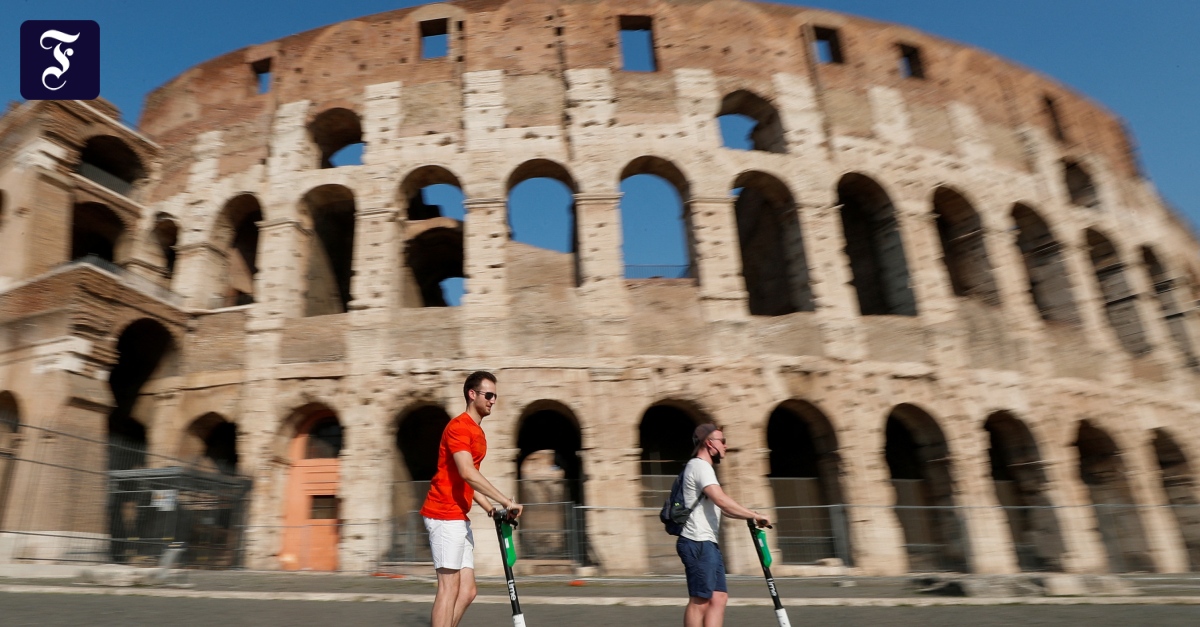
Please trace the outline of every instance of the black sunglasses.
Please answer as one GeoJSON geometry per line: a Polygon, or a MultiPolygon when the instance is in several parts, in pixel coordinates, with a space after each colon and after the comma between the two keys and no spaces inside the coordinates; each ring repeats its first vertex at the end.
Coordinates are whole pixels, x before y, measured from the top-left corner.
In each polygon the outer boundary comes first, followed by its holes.
{"type": "Polygon", "coordinates": [[[481,394],[487,401],[491,401],[498,398],[498,394],[494,392],[483,392],[479,390],[475,390],[477,394],[481,394]]]}

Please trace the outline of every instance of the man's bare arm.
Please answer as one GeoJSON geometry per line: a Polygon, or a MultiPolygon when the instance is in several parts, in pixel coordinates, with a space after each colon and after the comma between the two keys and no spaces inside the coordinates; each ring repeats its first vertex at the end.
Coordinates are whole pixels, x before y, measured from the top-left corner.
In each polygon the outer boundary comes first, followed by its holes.
{"type": "Polygon", "coordinates": [[[754,520],[756,525],[762,527],[769,526],[770,522],[767,517],[742,506],[735,501],[732,497],[728,496],[718,484],[713,484],[704,488],[703,492],[722,512],[726,517],[745,520],[754,520]]]}
{"type": "Polygon", "coordinates": [[[474,466],[473,459],[469,451],[458,451],[453,454],[453,459],[458,470],[464,481],[476,491],[477,495],[481,493],[504,506],[504,508],[514,512],[514,516],[519,516],[523,507],[505,496],[486,479],[474,466]]]}

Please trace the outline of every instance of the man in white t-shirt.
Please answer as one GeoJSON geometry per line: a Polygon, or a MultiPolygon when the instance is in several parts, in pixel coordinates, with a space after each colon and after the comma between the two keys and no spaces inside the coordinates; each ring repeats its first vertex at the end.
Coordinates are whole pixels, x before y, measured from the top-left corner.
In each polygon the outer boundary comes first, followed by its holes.
{"type": "Polygon", "coordinates": [[[759,527],[769,526],[769,519],[740,505],[723,491],[716,477],[714,466],[720,463],[726,452],[726,441],[722,431],[712,423],[698,425],[693,434],[694,449],[692,458],[685,467],[682,479],[684,505],[696,504],[677,542],[677,552],[684,564],[690,601],[685,610],[685,627],[718,627],[722,625],[728,598],[724,563],[718,544],[720,518],[717,509],[727,517],[744,520],[754,520],[759,527]]]}

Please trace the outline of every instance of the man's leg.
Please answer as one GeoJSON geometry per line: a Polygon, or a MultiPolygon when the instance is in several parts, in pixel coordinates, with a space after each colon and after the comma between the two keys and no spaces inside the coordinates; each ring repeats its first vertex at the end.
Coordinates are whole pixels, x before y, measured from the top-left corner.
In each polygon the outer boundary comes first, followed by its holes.
{"type": "Polygon", "coordinates": [[[442,568],[436,569],[437,577],[437,587],[432,612],[431,627],[453,627],[458,624],[455,615],[455,609],[457,604],[461,579],[461,570],[442,568]]]}
{"type": "Polygon", "coordinates": [[[452,627],[457,627],[467,609],[476,597],[477,591],[473,568],[463,568],[460,572],[458,583],[458,590],[456,600],[453,607],[453,618],[452,627]]]}
{"type": "Polygon", "coordinates": [[[714,591],[712,597],[708,601],[704,616],[703,627],[722,627],[728,599],[728,592],[714,591]]]}
{"type": "Polygon", "coordinates": [[[699,597],[691,596],[685,610],[685,616],[684,627],[704,627],[706,614],[710,603],[710,599],[699,597]]]}

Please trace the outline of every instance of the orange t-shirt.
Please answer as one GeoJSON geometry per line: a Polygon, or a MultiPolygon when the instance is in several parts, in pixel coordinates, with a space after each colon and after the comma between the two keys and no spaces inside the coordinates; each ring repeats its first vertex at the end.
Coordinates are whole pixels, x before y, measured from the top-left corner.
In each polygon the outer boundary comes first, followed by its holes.
{"type": "Polygon", "coordinates": [[[465,411],[450,421],[444,429],[439,446],[437,468],[426,499],[420,513],[427,518],[443,520],[467,520],[475,491],[462,477],[453,459],[453,454],[460,451],[471,452],[474,467],[478,470],[486,454],[487,444],[484,432],[465,411]]]}

